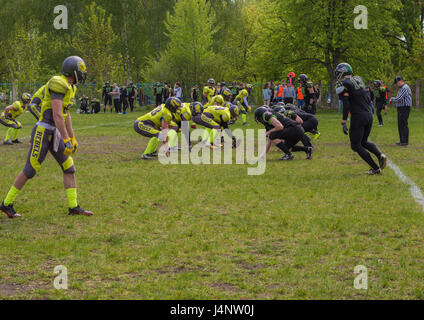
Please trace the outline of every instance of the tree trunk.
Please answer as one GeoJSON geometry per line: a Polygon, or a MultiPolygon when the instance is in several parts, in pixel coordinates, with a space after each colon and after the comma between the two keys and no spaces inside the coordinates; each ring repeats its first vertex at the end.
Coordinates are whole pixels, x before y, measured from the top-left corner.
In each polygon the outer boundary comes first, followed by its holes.
{"type": "Polygon", "coordinates": [[[124,27],[124,39],[126,54],[126,59],[125,57],[126,62],[127,80],[130,76],[131,72],[130,68],[129,49],[128,41],[127,22],[127,5],[126,0],[124,0],[120,3],[122,3],[122,15],[124,27]]]}

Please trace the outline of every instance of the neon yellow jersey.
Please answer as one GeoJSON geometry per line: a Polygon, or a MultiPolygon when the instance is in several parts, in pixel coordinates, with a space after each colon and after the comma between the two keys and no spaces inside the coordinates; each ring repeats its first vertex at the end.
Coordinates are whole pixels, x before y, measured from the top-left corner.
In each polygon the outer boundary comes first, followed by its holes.
{"type": "Polygon", "coordinates": [[[63,102],[64,108],[63,115],[65,120],[68,115],[70,111],[70,110],[75,103],[75,98],[77,90],[77,87],[74,85],[72,85],[72,92],[70,98],[69,96],[69,100],[64,100],[63,102]]]}
{"type": "Polygon", "coordinates": [[[207,94],[208,101],[210,101],[215,94],[216,89],[208,86],[205,86],[203,90],[203,94],[207,94]]]}
{"type": "Polygon", "coordinates": [[[173,119],[173,113],[166,108],[164,103],[150,112],[137,119],[139,121],[148,121],[146,120],[153,122],[153,123],[157,129],[160,129],[162,120],[169,124],[173,119]]]}
{"type": "Polygon", "coordinates": [[[214,96],[209,102],[204,105],[204,108],[206,108],[210,106],[223,106],[225,102],[225,101],[222,95],[216,95],[218,96],[214,96]]]}
{"type": "Polygon", "coordinates": [[[227,108],[227,109],[231,109],[230,108],[232,105],[232,103],[227,101],[228,102],[225,102],[223,106],[227,108]]]}
{"type": "Polygon", "coordinates": [[[36,103],[35,99],[37,98],[42,101],[43,100],[45,95],[45,91],[46,85],[42,85],[44,86],[40,87],[32,97],[31,104],[34,103],[36,103]]]}
{"type": "Polygon", "coordinates": [[[237,95],[235,99],[237,100],[237,99],[241,101],[243,101],[244,96],[245,97],[247,98],[249,95],[248,91],[245,89],[244,89],[240,91],[238,95],[237,95]]]}
{"type": "Polygon", "coordinates": [[[178,123],[180,123],[184,120],[185,121],[190,121],[192,120],[192,116],[190,108],[190,103],[183,103],[181,108],[177,113],[173,114],[174,116],[174,121],[178,123]]]}
{"type": "Polygon", "coordinates": [[[65,119],[69,109],[69,105],[73,95],[75,94],[75,90],[71,84],[70,84],[65,76],[61,75],[52,77],[46,85],[44,98],[42,103],[41,112],[41,116],[39,121],[47,123],[51,125],[55,126],[53,118],[53,114],[51,100],[51,91],[60,94],[64,95],[62,106],[62,113],[65,119]]]}
{"type": "Polygon", "coordinates": [[[230,121],[231,119],[231,115],[229,109],[225,107],[219,106],[210,106],[203,111],[203,114],[209,114],[213,116],[214,121],[221,125],[230,121]]]}
{"type": "Polygon", "coordinates": [[[20,101],[15,101],[12,105],[13,107],[14,108],[7,113],[10,114],[11,119],[15,120],[18,117],[25,112],[25,108],[22,102],[20,101]]]}

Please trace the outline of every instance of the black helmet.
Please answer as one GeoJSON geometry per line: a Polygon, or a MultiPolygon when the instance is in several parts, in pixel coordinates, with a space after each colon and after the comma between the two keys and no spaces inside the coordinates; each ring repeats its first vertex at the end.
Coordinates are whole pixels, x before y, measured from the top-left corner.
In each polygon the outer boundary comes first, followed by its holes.
{"type": "Polygon", "coordinates": [[[293,104],[287,104],[283,107],[287,110],[297,110],[298,108],[293,104]]]}
{"type": "Polygon", "coordinates": [[[215,80],[211,78],[211,79],[208,80],[208,82],[210,85],[214,85],[215,84],[215,80]]]}
{"type": "Polygon", "coordinates": [[[240,116],[240,111],[238,106],[236,105],[231,105],[229,109],[230,113],[232,118],[234,119],[238,118],[239,114],[240,116]]]}
{"type": "Polygon", "coordinates": [[[273,108],[273,112],[278,113],[282,113],[286,111],[285,107],[280,105],[281,106],[275,106],[277,107],[273,108]]]}
{"type": "Polygon", "coordinates": [[[350,75],[354,74],[353,73],[352,67],[347,63],[340,63],[336,68],[334,71],[335,76],[338,81],[342,80],[345,76],[350,75]]]}
{"type": "Polygon", "coordinates": [[[30,102],[32,98],[32,96],[28,93],[23,93],[20,98],[20,99],[22,102],[22,103],[26,104],[30,102]]]}
{"type": "Polygon", "coordinates": [[[255,119],[257,122],[264,123],[263,116],[266,112],[270,112],[269,111],[267,106],[262,106],[258,108],[257,108],[255,112],[255,119]]]}
{"type": "Polygon", "coordinates": [[[374,84],[374,88],[377,88],[381,86],[382,84],[380,80],[375,80],[373,84],[374,84]]]}
{"type": "Polygon", "coordinates": [[[105,86],[110,86],[110,82],[108,81],[106,81],[105,84],[105,86]]]}
{"type": "Polygon", "coordinates": [[[62,72],[65,76],[74,78],[74,84],[81,83],[83,84],[85,82],[87,74],[87,69],[84,60],[77,56],[70,56],[64,60],[62,67],[62,72]]]}
{"type": "Polygon", "coordinates": [[[306,83],[309,79],[308,78],[305,74],[300,74],[298,78],[300,82],[306,83]]]}
{"type": "Polygon", "coordinates": [[[192,102],[190,105],[190,110],[193,117],[197,115],[202,113],[203,111],[203,105],[199,102],[192,102]]]}
{"type": "Polygon", "coordinates": [[[179,99],[175,97],[171,97],[166,100],[165,107],[170,111],[174,113],[181,108],[182,104],[182,103],[179,99]]]}
{"type": "Polygon", "coordinates": [[[222,87],[225,87],[226,86],[226,82],[224,81],[222,81],[221,84],[222,87]]]}

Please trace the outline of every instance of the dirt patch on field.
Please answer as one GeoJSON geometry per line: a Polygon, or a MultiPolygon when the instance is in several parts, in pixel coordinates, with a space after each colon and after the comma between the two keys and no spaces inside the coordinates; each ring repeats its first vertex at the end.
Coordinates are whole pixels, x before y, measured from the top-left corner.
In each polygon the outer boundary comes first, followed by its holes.
{"type": "Polygon", "coordinates": [[[242,291],[236,286],[232,284],[216,282],[211,284],[210,283],[210,287],[212,287],[218,289],[222,291],[231,292],[238,292],[242,291]]]}

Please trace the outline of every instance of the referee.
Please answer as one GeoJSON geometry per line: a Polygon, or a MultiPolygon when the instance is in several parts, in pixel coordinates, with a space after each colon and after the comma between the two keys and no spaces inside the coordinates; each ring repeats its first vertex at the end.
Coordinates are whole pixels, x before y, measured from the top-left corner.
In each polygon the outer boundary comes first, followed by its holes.
{"type": "Polygon", "coordinates": [[[408,146],[409,142],[409,133],[408,120],[412,104],[412,95],[410,87],[406,84],[401,76],[397,76],[394,81],[393,85],[396,85],[399,89],[398,95],[395,97],[390,99],[390,103],[394,102],[396,106],[397,110],[398,118],[398,129],[400,138],[400,142],[396,143],[396,145],[401,146],[408,146]]]}

